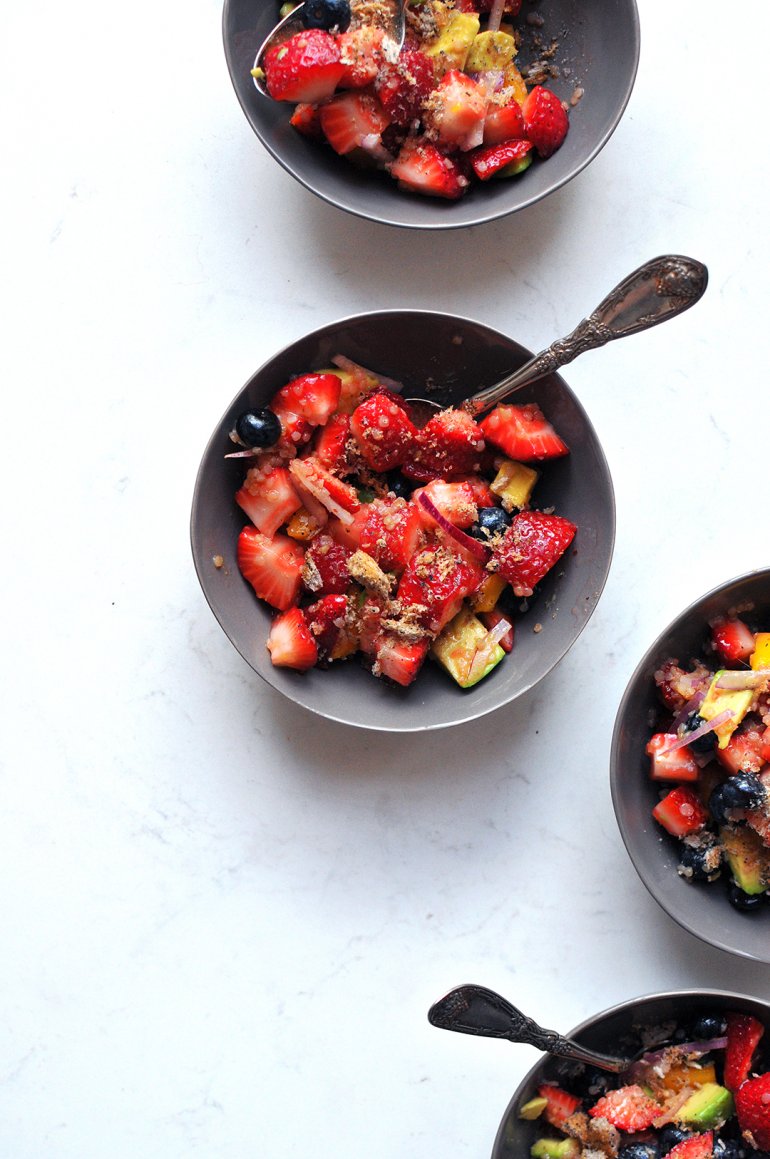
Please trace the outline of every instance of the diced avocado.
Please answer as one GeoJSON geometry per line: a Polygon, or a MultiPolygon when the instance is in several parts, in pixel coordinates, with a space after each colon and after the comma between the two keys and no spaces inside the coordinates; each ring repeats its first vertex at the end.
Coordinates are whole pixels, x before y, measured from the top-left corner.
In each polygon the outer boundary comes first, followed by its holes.
{"type": "Polygon", "coordinates": [[[471,687],[488,674],[506,655],[499,643],[489,646],[489,633],[479,619],[468,609],[462,609],[443,630],[432,645],[432,654],[462,689],[471,687]]]}
{"type": "Polygon", "coordinates": [[[728,710],[734,715],[715,729],[718,739],[718,748],[726,748],[731,736],[749,710],[754,698],[754,690],[735,690],[717,687],[718,681],[724,674],[724,670],[719,670],[715,674],[698,712],[703,719],[708,721],[728,710]]]}
{"type": "Polygon", "coordinates": [[[514,177],[519,175],[523,172],[532,164],[533,154],[531,150],[525,156],[503,167],[496,172],[493,179],[497,179],[514,177]]]}
{"type": "Polygon", "coordinates": [[[434,59],[437,72],[442,74],[452,69],[463,70],[472,44],[479,31],[480,25],[479,15],[469,12],[452,11],[446,25],[437,38],[423,46],[424,53],[434,59]]]}
{"type": "Polygon", "coordinates": [[[745,826],[735,827],[726,826],[721,829],[719,834],[734,881],[746,894],[759,894],[770,888],[770,852],[755,832],[745,826]]]}
{"type": "Polygon", "coordinates": [[[573,1138],[556,1139],[542,1138],[531,1146],[530,1155],[535,1159],[577,1159],[581,1150],[579,1143],[573,1138]]]}
{"type": "Polygon", "coordinates": [[[703,1131],[714,1129],[721,1125],[732,1115],[734,1107],[732,1094],[727,1088],[714,1082],[709,1082],[697,1089],[680,1108],[677,1114],[677,1122],[695,1127],[703,1131]]]}
{"type": "Polygon", "coordinates": [[[536,1096],[529,1100],[520,1107],[519,1112],[519,1117],[526,1120],[534,1120],[538,1118],[548,1105],[548,1101],[545,1097],[536,1096]]]}
{"type": "Polygon", "coordinates": [[[756,634],[755,639],[755,648],[750,660],[751,668],[754,670],[770,667],[770,632],[761,632],[756,634]]]}
{"type": "Polygon", "coordinates": [[[491,489],[500,499],[505,510],[521,509],[528,503],[539,476],[537,471],[513,460],[505,459],[502,463],[491,485],[491,489]]]}
{"type": "Polygon", "coordinates": [[[478,34],[472,42],[465,64],[466,71],[473,72],[480,72],[491,69],[502,70],[512,61],[516,54],[516,43],[514,37],[501,31],[486,31],[478,34]]]}

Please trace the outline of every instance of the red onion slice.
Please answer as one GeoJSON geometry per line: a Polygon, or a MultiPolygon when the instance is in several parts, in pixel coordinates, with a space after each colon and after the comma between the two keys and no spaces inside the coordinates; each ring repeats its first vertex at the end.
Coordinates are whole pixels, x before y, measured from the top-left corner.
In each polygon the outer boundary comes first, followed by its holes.
{"type": "Polygon", "coordinates": [[[673,752],[692,743],[714,731],[732,719],[735,714],[730,710],[725,710],[710,720],[705,722],[696,729],[678,736],[668,733],[672,741],[665,746],[664,752],[673,752]]]}
{"type": "Polygon", "coordinates": [[[670,727],[669,731],[674,734],[678,733],[680,728],[691,714],[697,711],[705,698],[706,693],[706,689],[701,689],[690,698],[675,717],[670,727]]]}
{"type": "Polygon", "coordinates": [[[501,639],[512,626],[507,620],[501,619],[495,626],[487,632],[486,638],[479,643],[472,656],[466,675],[466,679],[469,683],[478,670],[487,663],[491,655],[501,639]]]}
{"type": "Polygon", "coordinates": [[[422,492],[418,497],[418,502],[444,531],[453,538],[466,550],[482,563],[486,563],[491,555],[490,549],[454,525],[444,516],[426,493],[422,492]]]}

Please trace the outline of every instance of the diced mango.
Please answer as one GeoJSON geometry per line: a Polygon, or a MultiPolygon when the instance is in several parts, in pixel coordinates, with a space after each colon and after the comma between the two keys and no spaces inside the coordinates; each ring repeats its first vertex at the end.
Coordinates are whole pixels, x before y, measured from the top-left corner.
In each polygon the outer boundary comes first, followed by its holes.
{"type": "Polygon", "coordinates": [[[453,11],[446,25],[437,38],[424,45],[422,51],[434,60],[437,74],[442,75],[451,69],[464,70],[471,45],[479,32],[480,24],[479,16],[475,13],[453,11]]]}
{"type": "Polygon", "coordinates": [[[770,667],[770,633],[766,632],[761,632],[756,634],[755,639],[755,648],[750,660],[751,669],[756,670],[763,668],[770,667]]]}
{"type": "Polygon", "coordinates": [[[516,43],[514,38],[501,31],[486,31],[478,34],[473,41],[466,60],[465,69],[470,72],[480,72],[491,69],[502,70],[512,61],[516,54],[516,43]]]}
{"type": "Polygon", "coordinates": [[[501,499],[503,507],[510,512],[513,508],[520,509],[527,505],[539,477],[537,471],[520,463],[506,459],[501,465],[496,476],[491,485],[491,490],[501,499]]]}
{"type": "Polygon", "coordinates": [[[316,519],[304,508],[299,508],[292,516],[286,527],[286,533],[292,538],[301,542],[309,542],[320,531],[320,526],[316,519]]]}
{"type": "Polygon", "coordinates": [[[470,602],[474,612],[482,613],[491,612],[496,606],[500,596],[507,586],[506,581],[496,573],[490,573],[485,578],[471,599],[470,602]]]}
{"type": "Polygon", "coordinates": [[[521,74],[515,64],[512,62],[505,68],[503,79],[503,92],[507,99],[515,99],[519,104],[523,104],[528,94],[528,90],[525,82],[521,74]]]}
{"type": "Polygon", "coordinates": [[[711,1063],[700,1066],[692,1064],[682,1063],[681,1065],[672,1067],[662,1078],[663,1085],[669,1090],[678,1091],[686,1087],[698,1087],[708,1084],[716,1083],[715,1067],[711,1063]]]}

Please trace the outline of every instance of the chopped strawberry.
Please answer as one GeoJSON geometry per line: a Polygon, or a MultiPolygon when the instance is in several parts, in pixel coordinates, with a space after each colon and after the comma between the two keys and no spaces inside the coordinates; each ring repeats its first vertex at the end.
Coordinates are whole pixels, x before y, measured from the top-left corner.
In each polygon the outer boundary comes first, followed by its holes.
{"type": "Polygon", "coordinates": [[[559,1128],[577,1111],[581,1104],[581,1099],[556,1085],[545,1083],[538,1086],[538,1096],[546,1100],[546,1106],[543,1112],[543,1116],[548,1123],[559,1128]]]}
{"type": "Polygon", "coordinates": [[[429,644],[428,638],[411,642],[402,639],[395,634],[385,633],[377,639],[375,646],[376,668],[380,674],[403,686],[408,686],[414,681],[427,655],[429,644]]]}
{"type": "Polygon", "coordinates": [[[344,413],[337,413],[332,416],[323,428],[319,430],[315,443],[314,452],[321,463],[335,472],[344,473],[348,466],[347,455],[347,446],[350,435],[350,416],[344,413]]]}
{"type": "Polygon", "coordinates": [[[295,459],[290,463],[290,471],[309,492],[315,498],[331,513],[346,522],[350,522],[350,516],[359,509],[360,503],[355,488],[337,477],[313,455],[301,460],[295,459]]]}
{"type": "Polygon", "coordinates": [[[323,533],[313,539],[306,551],[302,571],[302,581],[306,590],[319,595],[345,593],[351,584],[347,563],[352,553],[350,549],[335,541],[330,535],[323,533]]]}
{"type": "Polygon", "coordinates": [[[521,405],[499,405],[481,421],[480,426],[486,439],[514,460],[523,461],[542,460],[565,455],[570,450],[546,419],[536,403],[521,405]]]}
{"type": "Polygon", "coordinates": [[[319,106],[315,103],[301,102],[296,105],[290,118],[290,124],[299,132],[305,136],[319,140],[322,136],[319,113],[319,106]]]}
{"type": "Polygon", "coordinates": [[[313,427],[306,419],[292,411],[275,407],[274,410],[280,421],[282,431],[277,447],[285,451],[286,457],[294,455],[309,443],[313,434],[313,427]]]}
{"type": "Polygon", "coordinates": [[[378,99],[369,91],[352,90],[338,95],[321,107],[320,116],[321,126],[325,137],[335,152],[342,155],[349,154],[359,149],[379,160],[387,160],[387,154],[381,143],[381,134],[389,123],[389,119],[378,99]]]}
{"type": "Polygon", "coordinates": [[[269,407],[277,412],[288,411],[301,417],[313,426],[323,426],[336,410],[339,402],[341,387],[341,379],[332,372],[302,374],[292,380],[275,395],[269,407]]]}
{"type": "Polygon", "coordinates": [[[666,1155],[663,1159],[711,1159],[714,1153],[714,1145],[713,1130],[690,1136],[676,1144],[666,1155]]]}
{"type": "MultiPolygon", "coordinates": [[[[417,489],[413,494],[413,498],[418,504],[420,495],[425,493],[442,515],[457,527],[468,528],[475,522],[478,516],[478,508],[473,490],[468,481],[444,482],[440,479],[434,479],[424,487],[417,489]]],[[[435,528],[436,522],[425,508],[420,506],[420,516],[427,528],[435,528]]]]}
{"type": "Polygon", "coordinates": [[[466,484],[471,490],[474,501],[478,507],[491,507],[496,505],[496,500],[489,484],[485,479],[475,474],[458,481],[466,484]]]}
{"type": "Polygon", "coordinates": [[[450,69],[444,75],[423,109],[423,120],[429,132],[442,146],[466,151],[482,145],[485,119],[488,103],[488,97],[485,88],[466,74],[456,69],[450,69]]]}
{"type": "Polygon", "coordinates": [[[484,436],[481,427],[464,411],[450,408],[440,411],[430,418],[414,439],[411,457],[402,464],[403,473],[409,478],[421,481],[436,479],[451,480],[477,472],[480,468],[480,460],[485,448],[484,436]]]}
{"type": "Polygon", "coordinates": [[[318,650],[318,661],[325,664],[338,657],[338,650],[347,655],[349,650],[344,642],[350,635],[348,623],[348,605],[347,596],[340,594],[328,594],[305,609],[307,623],[318,650]],[[344,646],[339,649],[342,641],[344,646]]]}
{"type": "Polygon", "coordinates": [[[493,557],[496,571],[512,585],[515,595],[522,597],[531,595],[535,587],[558,561],[572,542],[577,529],[570,521],[558,515],[532,511],[522,511],[514,517],[500,544],[495,548],[493,557]]]}
{"type": "Polygon", "coordinates": [[[725,747],[716,749],[716,760],[732,774],[742,771],[756,773],[761,772],[770,758],[766,736],[767,730],[760,725],[748,722],[744,722],[739,730],[733,733],[725,747]]]}
{"type": "Polygon", "coordinates": [[[737,663],[741,661],[748,661],[754,651],[755,645],[754,633],[741,619],[725,617],[714,621],[711,625],[711,643],[717,652],[726,663],[737,663]]]}
{"type": "Polygon", "coordinates": [[[473,169],[477,177],[484,181],[494,177],[505,177],[516,176],[525,170],[531,163],[533,146],[528,140],[509,140],[498,144],[482,147],[473,151],[470,158],[473,169]]]}
{"type": "Polygon", "coordinates": [[[304,557],[304,550],[288,536],[275,535],[271,539],[252,527],[245,527],[240,534],[237,547],[237,558],[239,567],[244,577],[253,587],[257,595],[279,610],[286,610],[297,601],[301,585],[301,573],[304,557]]]}
{"type": "Polygon", "coordinates": [[[463,599],[476,590],[484,577],[484,571],[480,566],[460,557],[444,546],[425,548],[412,557],[400,580],[397,594],[402,606],[414,609],[427,630],[438,633],[460,609],[463,599]]]}
{"type": "Polygon", "coordinates": [[[375,657],[376,649],[383,635],[382,623],[385,609],[383,601],[368,594],[359,610],[358,619],[358,645],[361,652],[366,656],[375,657]]]}
{"type": "Polygon", "coordinates": [[[332,95],[344,71],[340,58],[340,51],[334,35],[320,29],[308,29],[297,33],[281,44],[268,50],[264,59],[265,84],[271,97],[276,100],[311,103],[325,100],[332,95]]]}
{"type": "Polygon", "coordinates": [[[652,736],[646,747],[646,752],[651,758],[650,776],[653,780],[664,781],[697,782],[701,771],[689,747],[685,745],[670,752],[670,746],[674,738],[663,732],[652,736]]]}
{"type": "Polygon", "coordinates": [[[420,138],[408,138],[404,143],[396,159],[390,166],[391,175],[398,181],[399,187],[406,191],[432,196],[454,199],[461,197],[467,189],[469,182],[452,160],[440,152],[436,146],[420,138]]]}
{"type": "Polygon", "coordinates": [[[639,1084],[632,1084],[623,1087],[612,1089],[587,1111],[592,1118],[603,1118],[619,1130],[627,1132],[636,1132],[645,1130],[650,1127],[661,1112],[661,1106],[646,1094],[639,1084]]]}
{"type": "Polygon", "coordinates": [[[275,468],[266,476],[251,470],[247,475],[243,486],[235,495],[236,501],[263,535],[270,537],[301,507],[302,503],[292,483],[290,474],[286,468],[275,468]]]}
{"type": "Polygon", "coordinates": [[[735,1091],[735,1100],[738,1122],[744,1137],[749,1138],[758,1150],[767,1151],[770,1147],[770,1071],[746,1081],[735,1091]]]}
{"type": "Polygon", "coordinates": [[[344,70],[338,85],[339,88],[363,88],[373,83],[384,60],[382,43],[384,34],[383,30],[369,25],[361,25],[338,35],[337,39],[340,50],[340,57],[344,70]]]}
{"type": "Polygon", "coordinates": [[[349,516],[343,521],[335,517],[329,518],[326,530],[333,539],[345,547],[352,553],[360,547],[360,533],[366,518],[366,505],[363,505],[353,516],[352,520],[348,521],[349,516]]]}
{"type": "Polygon", "coordinates": [[[498,639],[498,642],[506,653],[511,653],[514,643],[514,626],[509,617],[505,615],[497,607],[489,611],[480,613],[480,618],[489,632],[495,628],[504,620],[509,624],[509,628],[503,636],[498,639]]]}
{"type": "Polygon", "coordinates": [[[351,431],[358,443],[362,455],[369,467],[378,472],[386,472],[401,465],[409,452],[418,432],[400,403],[395,401],[389,394],[377,392],[371,395],[355,409],[351,418],[351,431]]]}
{"type": "Polygon", "coordinates": [[[436,85],[435,69],[432,59],[422,52],[404,48],[394,63],[385,62],[380,69],[375,84],[375,89],[384,108],[393,123],[400,126],[406,126],[420,117],[422,104],[436,85]]]}
{"type": "Polygon", "coordinates": [[[383,570],[399,574],[404,570],[412,556],[419,550],[424,534],[420,510],[417,505],[402,498],[391,500],[376,500],[365,506],[366,520],[361,529],[360,547],[370,555],[383,570]]]}
{"type": "Polygon", "coordinates": [[[727,1015],[727,1043],[724,1059],[724,1085],[735,1092],[748,1078],[756,1049],[764,1033],[764,1025],[751,1015],[733,1012],[727,1015]]]}
{"type": "Polygon", "coordinates": [[[524,121],[521,107],[517,101],[513,100],[504,105],[490,104],[487,110],[484,123],[483,140],[483,145],[490,146],[515,139],[521,139],[524,135],[524,121]]]}
{"type": "Polygon", "coordinates": [[[532,142],[540,157],[547,158],[559,148],[567,134],[569,126],[569,120],[560,100],[553,92],[541,86],[537,86],[532,89],[523,103],[522,109],[525,123],[525,136],[532,142]]]}
{"type": "Polygon", "coordinates": [[[698,832],[704,828],[709,818],[709,814],[695,793],[687,786],[679,786],[668,793],[652,810],[652,815],[657,822],[673,836],[684,836],[688,834],[698,832]]]}
{"type": "Polygon", "coordinates": [[[314,666],[318,660],[318,650],[302,610],[297,607],[291,607],[275,619],[272,623],[267,641],[267,647],[270,652],[273,665],[304,671],[314,666]]]}

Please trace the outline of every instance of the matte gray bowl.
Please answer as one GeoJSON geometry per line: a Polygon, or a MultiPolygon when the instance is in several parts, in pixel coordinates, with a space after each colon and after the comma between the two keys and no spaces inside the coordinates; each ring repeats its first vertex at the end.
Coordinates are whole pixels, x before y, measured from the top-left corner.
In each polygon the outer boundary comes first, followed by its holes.
{"type": "Polygon", "coordinates": [[[582,407],[559,375],[550,375],[519,395],[519,402],[537,401],[571,449],[571,454],[545,466],[534,496],[538,508],[551,506],[579,526],[573,547],[542,584],[528,616],[519,621],[514,651],[474,688],[463,690],[430,661],[410,688],[398,688],[365,672],[356,658],[304,674],[273,667],[265,646],[272,614],[239,573],[236,560],[236,540],[246,520],[233,498],[245,473],[244,459],[224,460],[232,445],[227,437],[239,413],[265,404],[295,374],[326,366],[337,352],[407,385],[406,395],[420,396],[429,382],[442,386],[441,402],[457,402],[523,364],[531,353],[511,339],[479,323],[440,313],[396,310],[355,316],[326,326],[296,341],[264,364],[235,397],[216,426],[199,468],[192,507],[191,534],[194,562],[205,596],[226,634],[247,662],[272,686],[297,703],[330,719],[377,730],[412,731],[443,727],[474,719],[515,699],[545,677],[572,646],[594,610],[607,577],[614,541],[614,498],[608,467],[596,434],[582,407]],[[211,560],[221,555],[225,562],[218,570],[211,560]]]}
{"type": "Polygon", "coordinates": [[[746,601],[754,605],[754,617],[770,625],[770,569],[762,569],[731,580],[698,599],[670,624],[646,653],[633,674],[619,707],[612,740],[610,773],[613,804],[624,843],[641,880],[658,903],[680,926],[712,945],[750,959],[770,963],[770,905],[755,913],[742,913],[730,906],[723,881],[703,885],[687,882],[677,874],[679,841],[667,835],[650,814],[660,795],[649,775],[649,760],[644,750],[651,733],[650,714],[658,705],[653,674],[663,660],[674,656],[683,664],[702,653],[709,620],[746,601]]]}
{"type": "Polygon", "coordinates": [[[524,38],[519,61],[537,58],[531,42],[537,34],[547,43],[554,37],[559,45],[554,60],[562,75],[547,84],[561,98],[568,101],[578,85],[584,89],[584,96],[570,112],[570,130],[562,147],[547,161],[537,161],[519,178],[481,183],[456,202],[402,193],[387,175],[360,171],[321,143],[302,136],[289,125],[292,105],[273,101],[257,92],[250,74],[259,47],[277,21],[278,0],[224,0],[223,35],[228,69],[238,98],[251,127],[272,156],[307,189],[337,207],[373,221],[412,228],[439,229],[467,226],[493,220],[535,203],[573,178],[598,154],[615,129],[628,102],[635,79],[639,56],[639,21],[635,0],[551,0],[537,9],[546,22],[541,30],[526,23],[527,0],[517,21],[524,38]]]}
{"type": "MultiPolygon", "coordinates": [[[[630,1000],[610,1008],[582,1022],[569,1036],[588,1046],[610,1054],[622,1050],[622,1038],[639,1027],[656,1027],[671,1021],[679,1023],[692,1023],[700,1017],[712,1014],[719,1015],[734,1011],[753,1015],[770,1027],[770,1004],[757,999],[717,990],[684,990],[658,993],[630,1000]]],[[[519,1119],[519,1107],[533,1096],[541,1082],[555,1080],[555,1061],[546,1055],[526,1076],[512,1097],[499,1128],[492,1152],[492,1159],[521,1159],[529,1154],[531,1146],[544,1130],[544,1124],[519,1119]]],[[[536,1017],[548,1018],[546,1013],[535,1012],[536,1017]]]]}

